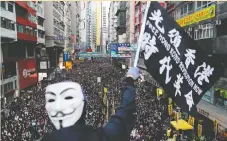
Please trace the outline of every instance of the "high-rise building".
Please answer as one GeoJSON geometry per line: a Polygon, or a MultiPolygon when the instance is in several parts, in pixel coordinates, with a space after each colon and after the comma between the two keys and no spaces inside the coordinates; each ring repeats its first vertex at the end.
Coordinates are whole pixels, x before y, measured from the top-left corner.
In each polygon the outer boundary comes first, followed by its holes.
{"type": "Polygon", "coordinates": [[[102,13],[101,15],[102,17],[101,16],[102,24],[101,30],[102,34],[101,32],[102,36],[101,34],[102,45],[101,43],[102,47],[101,49],[102,53],[106,53],[106,50],[108,38],[108,16],[107,18],[109,10],[109,8],[108,10],[109,4],[110,3],[102,2],[102,13]]]}
{"type": "Polygon", "coordinates": [[[51,62],[50,61],[51,67],[55,67],[58,66],[59,60],[60,57],[62,62],[62,57],[59,56],[63,56],[63,51],[65,47],[65,41],[64,39],[68,37],[65,37],[65,26],[66,26],[64,22],[65,6],[65,2],[61,1],[51,1],[49,2],[45,2],[44,5],[45,13],[45,17],[44,26],[46,30],[45,34],[46,38],[46,49],[51,62]]]}
{"type": "Polygon", "coordinates": [[[100,1],[96,1],[96,44],[97,50],[99,53],[100,50],[101,41],[100,43],[101,40],[101,2],[100,1]]]}
{"type": "Polygon", "coordinates": [[[135,2],[133,1],[127,1],[126,4],[126,42],[130,43],[134,43],[134,33],[135,35],[134,31],[135,32],[134,24],[135,18],[134,20],[135,10],[135,2]]]}
{"type": "Polygon", "coordinates": [[[72,37],[72,20],[71,22],[72,16],[72,11],[75,9],[72,9],[71,2],[65,2],[65,6],[64,9],[65,7],[64,11],[65,9],[64,14],[65,12],[64,21],[65,26],[64,32],[64,36],[69,38],[67,39],[69,40],[65,40],[65,46],[64,46],[67,51],[72,52],[73,52],[72,37]]]}
{"type": "Polygon", "coordinates": [[[96,29],[97,24],[96,26],[97,22],[96,23],[97,14],[96,16],[97,12],[96,5],[97,3],[96,2],[92,2],[91,13],[92,13],[91,16],[92,14],[91,21],[91,39],[90,37],[91,43],[91,48],[94,53],[96,50],[96,34],[97,30],[96,32],[97,27],[96,29]]]}
{"type": "Polygon", "coordinates": [[[85,8],[81,5],[85,3],[78,1],[74,1],[76,2],[71,2],[72,18],[71,16],[72,22],[71,20],[72,32],[72,42],[73,48],[77,51],[79,51],[81,38],[80,35],[80,31],[84,29],[85,27],[85,20],[84,22],[81,18],[81,14],[80,14],[83,8],[85,8]]]}
{"type": "Polygon", "coordinates": [[[108,41],[109,43],[116,42],[117,40],[117,35],[116,31],[117,23],[117,16],[115,14],[115,3],[117,2],[113,1],[110,3],[109,11],[108,15],[109,19],[108,22],[109,20],[108,27],[108,41]]]}
{"type": "Polygon", "coordinates": [[[116,11],[115,15],[117,16],[117,28],[116,26],[117,34],[117,38],[119,43],[125,43],[126,41],[126,1],[118,1],[120,2],[116,2],[116,11]]]}
{"type": "Polygon", "coordinates": [[[45,31],[42,25],[43,11],[42,3],[29,1],[25,2],[21,1],[9,2],[11,1],[1,1],[1,10],[0,14],[1,20],[1,29],[0,33],[1,39],[1,46],[0,50],[1,58],[0,66],[1,72],[1,94],[5,95],[6,97],[10,96],[10,97],[14,95],[15,90],[20,90],[28,87],[37,83],[38,78],[37,77],[37,66],[36,59],[35,50],[39,45],[44,46],[45,42],[44,41],[43,31],[45,31]]]}

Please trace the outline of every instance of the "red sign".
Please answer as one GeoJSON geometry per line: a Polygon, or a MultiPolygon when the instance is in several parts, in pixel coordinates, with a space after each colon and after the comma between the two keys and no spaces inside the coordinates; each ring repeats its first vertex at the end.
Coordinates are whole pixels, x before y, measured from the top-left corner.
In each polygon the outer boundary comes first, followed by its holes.
{"type": "Polygon", "coordinates": [[[20,60],[18,61],[19,75],[20,89],[23,89],[28,87],[32,85],[35,85],[38,81],[38,77],[36,63],[36,59],[34,58],[35,59],[30,59],[20,60]]]}
{"type": "Polygon", "coordinates": [[[75,42],[75,35],[73,33],[71,36],[71,40],[74,45],[75,42]]]}
{"type": "Polygon", "coordinates": [[[92,49],[90,48],[86,51],[88,52],[92,52],[92,49]]]}

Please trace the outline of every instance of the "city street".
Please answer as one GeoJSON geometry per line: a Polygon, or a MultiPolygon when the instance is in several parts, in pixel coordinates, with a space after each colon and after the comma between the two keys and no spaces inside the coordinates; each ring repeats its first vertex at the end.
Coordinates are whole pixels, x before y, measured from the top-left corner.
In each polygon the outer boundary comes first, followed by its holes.
{"type": "Polygon", "coordinates": [[[1,134],[1,141],[172,141],[227,141],[227,8],[227,2],[221,1],[132,1],[1,1],[0,62],[1,134]]]}

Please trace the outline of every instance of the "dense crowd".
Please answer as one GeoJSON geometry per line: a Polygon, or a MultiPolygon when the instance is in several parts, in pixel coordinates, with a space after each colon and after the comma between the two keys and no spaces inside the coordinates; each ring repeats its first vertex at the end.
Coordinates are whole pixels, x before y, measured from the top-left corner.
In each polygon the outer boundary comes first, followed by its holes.
{"type": "MultiPolygon", "coordinates": [[[[107,88],[110,101],[110,107],[118,108],[123,85],[123,78],[125,77],[126,71],[111,64],[109,59],[97,59],[95,61],[77,64],[71,71],[65,71],[65,70],[55,73],[55,79],[53,83],[68,80],[80,83],[82,86],[88,99],[86,120],[86,124],[91,125],[96,128],[104,125],[106,121],[102,97],[103,86],[107,88]],[[97,77],[101,77],[101,82],[97,82],[97,77]]],[[[49,119],[45,110],[45,101],[44,92],[45,88],[36,86],[31,89],[24,92],[19,98],[15,98],[7,108],[9,110],[8,114],[4,115],[1,120],[1,136],[3,141],[32,141],[37,140],[42,137],[45,133],[50,132],[55,129],[49,119]]],[[[169,121],[166,102],[162,99],[158,101],[155,95],[155,86],[145,86],[143,81],[137,84],[137,90],[136,103],[137,107],[136,112],[136,124],[131,134],[131,140],[134,141],[150,140],[155,141],[162,141],[166,140],[166,128],[168,127],[169,121]]]]}

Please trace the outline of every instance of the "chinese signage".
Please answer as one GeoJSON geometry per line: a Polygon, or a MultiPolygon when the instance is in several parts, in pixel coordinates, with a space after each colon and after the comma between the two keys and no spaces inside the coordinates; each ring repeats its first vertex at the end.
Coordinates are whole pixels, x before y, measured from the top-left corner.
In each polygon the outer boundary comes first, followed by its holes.
{"type": "Polygon", "coordinates": [[[37,83],[38,79],[37,69],[36,64],[36,59],[26,59],[24,60],[20,60],[18,61],[19,75],[20,75],[19,79],[20,85],[20,89],[23,89],[28,87],[37,83]]]}
{"type": "Polygon", "coordinates": [[[198,113],[199,113],[205,116],[205,117],[209,117],[209,113],[203,110],[198,108],[198,113]]]}
{"type": "Polygon", "coordinates": [[[141,33],[138,46],[140,48],[143,55],[144,62],[147,70],[152,76],[161,86],[167,94],[174,99],[178,107],[180,107],[183,111],[192,113],[196,115],[196,106],[206,91],[211,88],[216,81],[220,78],[224,72],[224,68],[221,62],[212,57],[209,57],[208,54],[204,53],[200,46],[178,25],[160,5],[158,2],[150,2],[150,4],[146,10],[145,15],[145,20],[142,26],[141,33]]]}
{"type": "Polygon", "coordinates": [[[122,43],[112,43],[114,44],[110,44],[111,52],[111,57],[118,58],[130,58],[131,56],[131,51],[132,49],[130,48],[130,44],[124,43],[120,44],[122,43]]]}
{"type": "Polygon", "coordinates": [[[213,5],[209,7],[201,10],[190,15],[184,17],[177,20],[176,20],[178,24],[182,27],[186,26],[202,21],[215,17],[215,11],[216,11],[215,7],[216,9],[215,5],[213,5]]]}
{"type": "Polygon", "coordinates": [[[67,51],[65,51],[63,55],[63,61],[65,62],[69,60],[69,52],[67,51]]]}
{"type": "Polygon", "coordinates": [[[47,69],[47,62],[45,61],[41,61],[40,64],[40,69],[47,69]]]}

